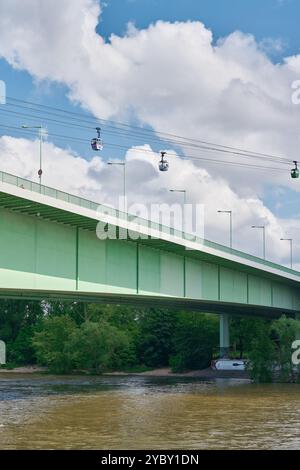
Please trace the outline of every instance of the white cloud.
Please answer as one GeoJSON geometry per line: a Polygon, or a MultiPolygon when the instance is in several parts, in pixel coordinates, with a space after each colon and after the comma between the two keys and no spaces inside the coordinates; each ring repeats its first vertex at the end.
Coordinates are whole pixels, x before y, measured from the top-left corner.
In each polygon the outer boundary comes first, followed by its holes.
{"type": "MultiPolygon", "coordinates": [[[[293,160],[300,143],[298,128],[300,108],[291,104],[291,84],[300,70],[300,57],[287,58],[282,64],[273,64],[252,35],[235,32],[214,44],[212,34],[200,21],[171,23],[160,21],[144,30],[138,30],[131,25],[125,37],[112,35],[108,43],[95,31],[101,10],[98,2],[94,0],[77,0],[75,9],[72,0],[52,0],[50,10],[49,4],[35,0],[2,0],[0,7],[0,56],[4,57],[15,67],[27,70],[37,79],[61,82],[69,87],[71,98],[101,117],[123,117],[132,112],[143,122],[151,125],[154,129],[252,149],[258,151],[285,154],[293,160]]],[[[242,178],[242,188],[261,187],[263,178],[250,171],[245,179],[245,170],[237,170],[238,179],[242,178]]],[[[269,176],[275,184],[291,185],[287,172],[282,174],[273,173],[269,176]]],[[[213,169],[219,174],[224,171],[225,177],[230,178],[231,171],[223,167],[213,169]]],[[[272,43],[278,45],[279,41],[275,39],[272,43]]]]}

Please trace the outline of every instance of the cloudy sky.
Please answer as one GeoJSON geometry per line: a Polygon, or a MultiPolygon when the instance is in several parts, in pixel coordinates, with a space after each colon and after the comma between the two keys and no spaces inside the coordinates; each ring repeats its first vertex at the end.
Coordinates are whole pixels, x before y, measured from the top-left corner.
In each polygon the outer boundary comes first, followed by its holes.
{"type": "Polygon", "coordinates": [[[224,215],[217,214],[217,209],[230,209],[234,213],[234,247],[262,256],[261,233],[250,229],[253,224],[266,224],[268,258],[284,264],[289,262],[288,244],[279,240],[283,237],[294,237],[295,267],[300,268],[299,180],[293,180],[289,177],[291,165],[276,163],[278,157],[300,161],[300,106],[292,103],[292,83],[300,77],[300,34],[297,21],[300,13],[298,0],[198,0],[32,0],[0,0],[0,79],[6,81],[8,104],[0,106],[0,169],[36,180],[38,161],[38,142],[34,133],[19,129],[22,124],[46,126],[49,134],[44,145],[44,183],[109,204],[115,204],[122,189],[121,167],[110,167],[105,163],[110,159],[126,159],[128,202],[179,202],[181,196],[169,192],[169,188],[186,189],[188,202],[205,204],[205,237],[224,244],[228,243],[228,221],[224,215]],[[270,161],[179,146],[174,147],[158,139],[162,132],[273,155],[270,161]],[[92,136],[91,122],[95,117],[134,125],[155,132],[137,136],[133,128],[126,136],[109,122],[101,126],[105,145],[100,157],[89,149],[89,141],[92,136]],[[56,123],[57,116],[44,110],[42,115],[29,102],[55,107],[83,115],[81,125],[77,114],[65,114],[65,123],[56,123]],[[158,155],[151,153],[163,149],[173,152],[168,173],[160,173],[157,168],[158,155]],[[245,163],[272,168],[249,168],[245,163]],[[79,125],[70,127],[71,117],[79,125]],[[181,159],[185,154],[197,159],[181,159]],[[228,163],[215,163],[216,158],[228,163]]]}

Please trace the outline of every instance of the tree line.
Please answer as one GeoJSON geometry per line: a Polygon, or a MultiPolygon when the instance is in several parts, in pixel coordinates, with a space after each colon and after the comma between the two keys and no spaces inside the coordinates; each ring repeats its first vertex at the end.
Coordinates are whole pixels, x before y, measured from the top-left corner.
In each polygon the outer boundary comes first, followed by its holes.
{"type": "MultiPolygon", "coordinates": [[[[175,372],[206,368],[218,354],[219,340],[219,319],[217,315],[156,308],[138,308],[114,305],[90,304],[75,302],[8,300],[0,300],[0,338],[6,342],[8,367],[32,364],[46,366],[50,373],[70,373],[74,371],[83,371],[97,374],[109,371],[120,371],[137,372],[150,369],[169,366],[175,372]]],[[[248,359],[250,377],[257,382],[284,381],[298,381],[298,370],[291,362],[291,345],[300,326],[296,320],[283,317],[279,320],[271,321],[262,319],[232,316],[230,324],[230,329],[232,348],[232,357],[242,357],[248,359]]]]}

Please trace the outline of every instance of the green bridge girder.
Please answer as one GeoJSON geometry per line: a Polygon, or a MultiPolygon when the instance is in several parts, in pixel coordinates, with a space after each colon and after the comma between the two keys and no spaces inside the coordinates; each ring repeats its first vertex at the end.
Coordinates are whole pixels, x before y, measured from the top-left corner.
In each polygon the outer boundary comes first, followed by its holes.
{"type": "Polygon", "coordinates": [[[76,299],[146,305],[160,305],[218,313],[243,314],[276,317],[283,313],[293,315],[300,313],[300,273],[262,259],[175,231],[167,235],[165,228],[141,219],[135,220],[127,214],[123,214],[92,202],[6,173],[0,172],[0,296],[9,297],[76,299]],[[131,240],[99,240],[95,232],[99,220],[146,235],[151,232],[158,238],[131,240]]]}

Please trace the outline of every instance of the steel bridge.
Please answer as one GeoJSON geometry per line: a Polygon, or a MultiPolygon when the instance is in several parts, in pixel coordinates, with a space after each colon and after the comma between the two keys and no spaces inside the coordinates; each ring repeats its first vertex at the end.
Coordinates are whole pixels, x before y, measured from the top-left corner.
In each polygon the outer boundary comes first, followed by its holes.
{"type": "Polygon", "coordinates": [[[152,305],[219,313],[222,319],[220,335],[221,347],[225,350],[229,344],[228,315],[234,314],[275,318],[283,314],[295,316],[300,313],[300,272],[200,238],[166,227],[96,203],[4,172],[0,172],[0,296],[13,298],[79,300],[91,302],[122,303],[148,306],[152,305]],[[124,234],[128,230],[136,235],[136,239],[99,239],[96,230],[99,223],[108,224],[124,234]]]}

